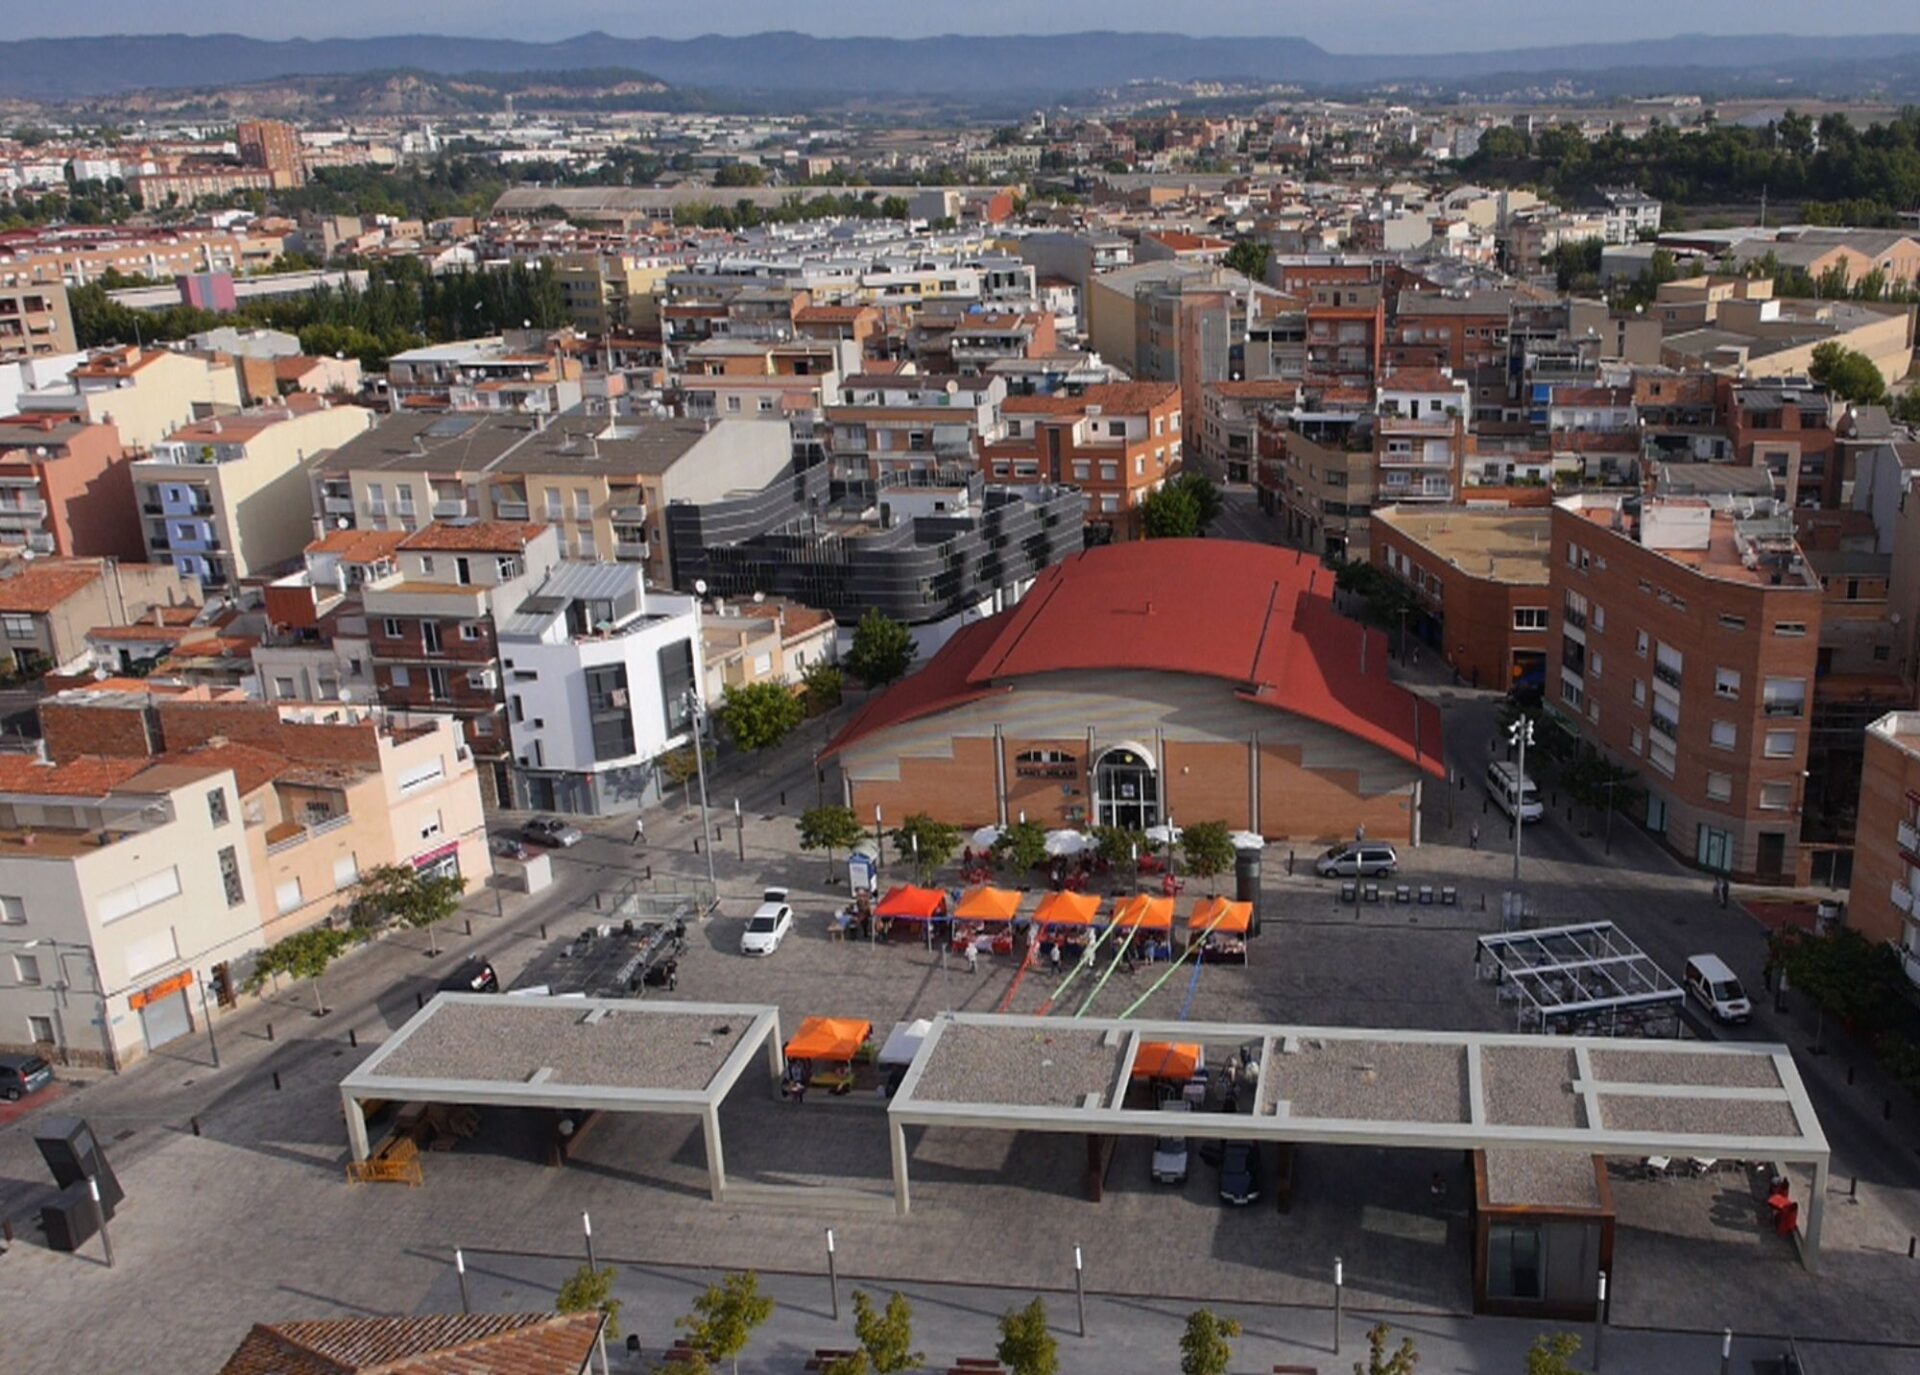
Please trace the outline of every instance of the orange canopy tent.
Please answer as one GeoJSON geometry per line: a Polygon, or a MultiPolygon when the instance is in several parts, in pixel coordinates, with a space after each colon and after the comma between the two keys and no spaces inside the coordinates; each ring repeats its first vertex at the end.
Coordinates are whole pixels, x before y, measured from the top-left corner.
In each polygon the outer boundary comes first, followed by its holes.
{"type": "Polygon", "coordinates": [[[1113,918],[1114,925],[1138,930],[1170,931],[1173,925],[1175,904],[1172,898],[1156,897],[1141,893],[1122,901],[1116,909],[1113,918]]]}
{"type": "Polygon", "coordinates": [[[1013,918],[1021,902],[1021,894],[1017,891],[981,885],[966,889],[953,913],[956,919],[979,922],[1008,922],[1013,918]]]}
{"type": "Polygon", "coordinates": [[[894,920],[930,920],[945,913],[947,900],[945,894],[939,890],[902,885],[893,888],[886,893],[874,910],[877,917],[894,920]]]}
{"type": "Polygon", "coordinates": [[[1246,935],[1251,927],[1252,904],[1215,897],[1201,900],[1194,908],[1188,919],[1189,938],[1206,934],[1246,935]]]}
{"type": "Polygon", "coordinates": [[[1159,1079],[1183,1082],[1191,1079],[1202,1061],[1203,1047],[1196,1043],[1143,1042],[1139,1047],[1132,1069],[1132,1079],[1159,1079]]]}
{"type": "Polygon", "coordinates": [[[1048,894],[1034,914],[1033,919],[1037,926],[1091,927],[1102,900],[1097,895],[1060,891],[1048,894]]]}
{"type": "Polygon", "coordinates": [[[821,1017],[807,1017],[784,1047],[787,1058],[808,1061],[850,1062],[859,1050],[871,1037],[873,1023],[864,1020],[821,1017]]]}

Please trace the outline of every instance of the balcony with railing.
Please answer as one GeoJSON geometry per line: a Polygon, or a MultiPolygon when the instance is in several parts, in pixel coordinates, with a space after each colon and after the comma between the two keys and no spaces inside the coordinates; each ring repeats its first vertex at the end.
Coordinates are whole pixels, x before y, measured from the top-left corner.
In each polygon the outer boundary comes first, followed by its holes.
{"type": "Polygon", "coordinates": [[[1657,711],[1653,711],[1650,715],[1650,723],[1653,731],[1664,736],[1670,744],[1677,743],[1678,733],[1677,722],[1657,711]]]}
{"type": "Polygon", "coordinates": [[[266,853],[271,856],[284,852],[321,836],[341,829],[349,824],[352,818],[349,814],[341,813],[317,822],[287,822],[270,830],[266,853]]]}
{"type": "Polygon", "coordinates": [[[1912,914],[1914,906],[1914,895],[1911,889],[1904,883],[1896,881],[1891,886],[1890,894],[1892,905],[1903,914],[1912,914]]]}
{"type": "Polygon", "coordinates": [[[1656,662],[1652,671],[1655,678],[1673,687],[1678,688],[1682,686],[1683,676],[1681,668],[1664,662],[1656,662]]]}
{"type": "Polygon", "coordinates": [[[327,494],[322,497],[323,510],[330,515],[353,515],[356,506],[351,495],[327,494]]]}
{"type": "Polygon", "coordinates": [[[1902,821],[1898,824],[1897,837],[1899,848],[1908,855],[1920,857],[1920,828],[1910,821],[1902,821]]]}
{"type": "Polygon", "coordinates": [[[46,516],[48,509],[47,503],[42,497],[21,495],[17,496],[0,496],[0,522],[13,523],[39,524],[46,516]]]}
{"type": "Polygon", "coordinates": [[[464,495],[454,497],[437,497],[432,504],[433,515],[436,520],[447,519],[456,519],[466,516],[469,512],[469,505],[464,495]]]}
{"type": "Polygon", "coordinates": [[[632,541],[622,540],[615,543],[615,558],[625,560],[644,560],[650,557],[650,544],[645,541],[632,541]]]}

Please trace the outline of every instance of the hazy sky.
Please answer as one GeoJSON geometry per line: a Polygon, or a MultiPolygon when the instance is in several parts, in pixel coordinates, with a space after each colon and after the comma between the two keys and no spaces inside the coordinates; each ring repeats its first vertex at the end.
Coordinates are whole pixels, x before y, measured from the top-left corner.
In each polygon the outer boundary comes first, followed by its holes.
{"type": "Polygon", "coordinates": [[[371,36],[402,31],[550,39],[596,28],[623,35],[684,36],[786,29],[833,35],[1056,32],[1090,29],[1177,30],[1194,35],[1259,34],[1306,36],[1333,51],[1444,51],[1672,35],[1677,32],[1818,33],[1912,32],[1920,29],[1920,7],[1911,0],[1834,0],[1812,7],[1804,0],[1615,0],[1605,5],[1571,5],[1540,0],[1185,0],[1174,6],[1163,0],[833,0],[802,7],[784,0],[675,0],[565,0],[541,5],[516,0],[329,0],[323,5],[264,0],[91,0],[82,6],[34,5],[8,0],[7,37],[172,32],[235,32],[267,37],[371,36]]]}

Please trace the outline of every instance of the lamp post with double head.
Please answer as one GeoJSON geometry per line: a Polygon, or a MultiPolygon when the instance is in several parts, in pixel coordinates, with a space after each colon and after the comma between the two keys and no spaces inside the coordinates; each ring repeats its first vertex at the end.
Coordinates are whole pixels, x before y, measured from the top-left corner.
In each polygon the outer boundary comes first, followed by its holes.
{"type": "Polygon", "coordinates": [[[692,731],[699,787],[702,839],[701,849],[705,858],[709,881],[710,901],[717,903],[717,882],[713,854],[713,835],[710,823],[708,789],[704,765],[706,712],[696,687],[689,687],[685,693],[690,727],[692,731]]]}

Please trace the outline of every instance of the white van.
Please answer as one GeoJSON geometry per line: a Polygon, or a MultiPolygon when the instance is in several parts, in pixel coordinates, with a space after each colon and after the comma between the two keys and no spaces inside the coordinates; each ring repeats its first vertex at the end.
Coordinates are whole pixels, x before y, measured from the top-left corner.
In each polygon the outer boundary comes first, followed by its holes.
{"type": "Polygon", "coordinates": [[[1506,761],[1496,760],[1487,766],[1486,785],[1493,802],[1506,814],[1523,822],[1538,821],[1544,816],[1544,810],[1536,785],[1513,764],[1506,761]]]}
{"type": "Polygon", "coordinates": [[[1728,965],[1717,955],[1699,954],[1689,958],[1685,967],[1683,982],[1685,989],[1707,1007],[1715,1018],[1723,1022],[1744,1023],[1751,1020],[1752,1007],[1743,987],[1728,965]]]}

